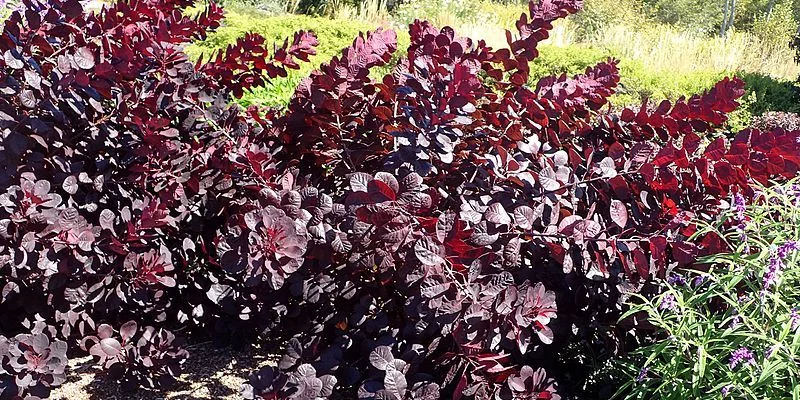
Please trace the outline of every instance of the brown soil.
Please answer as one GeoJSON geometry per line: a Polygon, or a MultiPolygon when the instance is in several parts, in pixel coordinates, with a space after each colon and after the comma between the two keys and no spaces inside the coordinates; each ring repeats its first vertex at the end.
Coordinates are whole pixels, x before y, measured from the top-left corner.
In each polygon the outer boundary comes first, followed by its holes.
{"type": "Polygon", "coordinates": [[[260,354],[256,351],[236,351],[229,348],[215,348],[209,345],[197,345],[189,348],[191,356],[183,366],[183,373],[178,379],[178,383],[165,392],[141,390],[134,392],[122,392],[115,383],[96,379],[91,357],[71,360],[66,383],[51,393],[50,399],[77,400],[150,400],[173,399],[239,399],[240,387],[250,373],[265,365],[275,365],[273,358],[260,354]]]}

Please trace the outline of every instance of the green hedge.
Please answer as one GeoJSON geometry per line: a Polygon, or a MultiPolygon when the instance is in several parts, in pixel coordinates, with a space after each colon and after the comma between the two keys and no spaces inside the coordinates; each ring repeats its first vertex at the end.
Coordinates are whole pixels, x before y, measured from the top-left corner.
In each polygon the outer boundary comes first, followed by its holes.
{"type": "MultiPolygon", "coordinates": [[[[646,99],[660,100],[665,99],[674,100],[681,96],[701,92],[709,88],[726,74],[720,72],[715,72],[684,74],[674,74],[654,73],[646,70],[639,62],[623,59],[620,63],[621,82],[618,92],[612,99],[612,103],[619,106],[623,106],[639,104],[646,99]]],[[[543,45],[540,49],[540,57],[532,62],[532,82],[550,74],[559,75],[563,73],[572,75],[584,72],[588,66],[592,66],[611,57],[617,58],[613,50],[599,48],[583,45],[574,45],[567,47],[559,47],[543,45]]]]}
{"type": "MultiPolygon", "coordinates": [[[[777,79],[765,75],[745,72],[719,72],[711,71],[699,73],[682,74],[647,71],[639,62],[623,59],[620,63],[621,82],[618,92],[611,99],[612,104],[619,106],[637,105],[647,99],[658,101],[662,99],[674,100],[682,96],[687,96],[707,90],[726,75],[736,75],[743,79],[746,85],[746,93],[742,101],[743,106],[730,115],[730,125],[733,130],[741,129],[749,125],[752,118],[768,111],[779,111],[800,113],[800,90],[795,82],[777,79]]],[[[615,55],[613,49],[604,49],[582,45],[574,45],[567,47],[559,47],[543,45],[540,49],[540,57],[531,64],[531,82],[535,83],[542,76],[565,74],[572,75],[584,72],[586,68],[615,55]]]]}
{"type": "Polygon", "coordinates": [[[201,52],[222,48],[234,42],[248,32],[257,33],[272,41],[281,42],[298,30],[313,30],[321,40],[317,50],[319,54],[311,59],[317,66],[322,59],[328,59],[332,56],[339,53],[341,49],[350,45],[359,32],[371,29],[370,25],[355,21],[343,21],[299,15],[268,16],[255,12],[227,11],[223,26],[213,33],[205,40],[190,47],[186,52],[195,58],[201,52]]]}
{"type": "MultiPolygon", "coordinates": [[[[350,45],[358,33],[374,29],[372,25],[360,21],[338,20],[300,15],[272,16],[254,11],[236,9],[228,12],[224,26],[203,41],[192,45],[186,52],[195,58],[204,53],[223,48],[248,32],[258,33],[270,40],[281,42],[298,30],[313,30],[319,38],[318,55],[314,57],[298,71],[291,71],[288,77],[275,80],[263,88],[258,88],[247,94],[239,101],[243,105],[255,104],[278,106],[286,104],[298,82],[312,70],[340,53],[341,49],[350,45]]],[[[656,101],[663,99],[673,100],[681,96],[699,93],[712,87],[714,83],[729,73],[712,71],[688,74],[679,74],[647,71],[639,62],[623,59],[620,64],[621,74],[621,84],[618,92],[611,100],[615,106],[637,105],[647,98],[656,101]]],[[[747,73],[737,73],[746,81],[748,93],[745,98],[743,109],[732,116],[732,128],[746,127],[753,115],[759,115],[766,111],[800,112],[800,102],[796,85],[792,82],[778,80],[763,75],[747,73]]],[[[540,57],[531,64],[531,81],[533,85],[541,77],[566,73],[570,75],[582,73],[586,68],[616,55],[613,49],[579,45],[560,47],[543,44],[540,48],[540,57]]],[[[406,48],[409,40],[406,32],[398,32],[401,50],[406,48]]],[[[374,70],[376,76],[385,73],[387,69],[374,70]]]]}
{"type": "MultiPolygon", "coordinates": [[[[191,46],[186,52],[195,60],[202,53],[208,54],[215,50],[221,49],[234,42],[248,32],[257,33],[276,43],[283,43],[284,38],[291,37],[297,30],[312,30],[319,39],[316,56],[312,57],[310,63],[302,63],[300,70],[290,71],[288,77],[276,79],[263,88],[257,88],[240,99],[239,103],[245,106],[252,104],[279,106],[287,103],[299,81],[322,63],[327,62],[334,56],[339,55],[342,49],[350,46],[359,33],[375,29],[372,25],[359,21],[339,20],[301,15],[291,15],[271,16],[254,11],[227,11],[224,25],[206,39],[191,46]]],[[[398,39],[402,48],[407,47],[409,41],[407,33],[401,33],[398,39]]]]}

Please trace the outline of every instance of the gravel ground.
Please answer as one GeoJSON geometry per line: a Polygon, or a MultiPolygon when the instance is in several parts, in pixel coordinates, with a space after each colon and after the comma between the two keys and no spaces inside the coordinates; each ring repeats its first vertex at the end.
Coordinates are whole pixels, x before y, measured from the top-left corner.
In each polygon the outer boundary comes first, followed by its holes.
{"type": "Polygon", "coordinates": [[[112,382],[105,382],[94,379],[91,357],[71,360],[66,383],[51,393],[51,399],[77,400],[147,400],[170,399],[239,399],[239,389],[249,373],[263,366],[276,364],[272,358],[261,354],[256,351],[235,351],[229,348],[217,348],[207,345],[198,345],[189,348],[191,356],[184,365],[184,372],[178,380],[177,384],[165,392],[158,392],[141,390],[136,392],[123,392],[112,382]]]}

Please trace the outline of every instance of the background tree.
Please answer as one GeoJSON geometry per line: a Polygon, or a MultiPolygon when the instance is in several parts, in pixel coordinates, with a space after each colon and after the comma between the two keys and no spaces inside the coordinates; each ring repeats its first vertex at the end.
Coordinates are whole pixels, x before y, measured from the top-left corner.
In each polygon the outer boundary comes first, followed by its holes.
{"type": "Polygon", "coordinates": [[[721,25],[720,30],[720,36],[724,37],[729,29],[733,26],[736,10],[737,0],[725,0],[723,7],[723,16],[721,25]]]}

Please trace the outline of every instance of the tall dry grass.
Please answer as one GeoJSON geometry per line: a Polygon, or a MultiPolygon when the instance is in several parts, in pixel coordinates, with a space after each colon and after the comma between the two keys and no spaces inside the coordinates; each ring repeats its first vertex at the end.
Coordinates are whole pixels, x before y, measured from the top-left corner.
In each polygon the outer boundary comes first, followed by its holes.
{"type": "Polygon", "coordinates": [[[334,19],[347,20],[353,20],[367,22],[376,26],[386,26],[391,24],[392,18],[386,6],[386,0],[364,0],[357,7],[349,4],[342,4],[330,10],[330,14],[334,19]]]}
{"type": "MultiPolygon", "coordinates": [[[[742,32],[731,32],[726,38],[710,37],[683,31],[670,26],[643,22],[633,28],[626,24],[608,24],[588,37],[579,37],[575,19],[556,22],[547,44],[559,47],[565,47],[578,44],[608,49],[610,54],[640,63],[649,70],[656,72],[687,74],[702,72],[734,72],[741,71],[764,74],[776,78],[793,80],[800,76],[800,67],[794,60],[795,51],[788,46],[789,38],[766,41],[750,33],[742,32]]],[[[504,5],[485,0],[408,0],[392,16],[385,10],[385,0],[367,0],[361,8],[343,7],[334,15],[340,19],[358,20],[382,26],[392,25],[401,30],[414,18],[427,19],[436,26],[451,26],[462,36],[485,40],[493,48],[506,47],[505,29],[514,30],[514,22],[527,7],[520,5],[504,5]]]]}
{"type": "Polygon", "coordinates": [[[649,70],[662,72],[691,73],[703,71],[723,71],[730,72],[741,71],[759,73],[777,78],[795,80],[800,74],[800,67],[794,60],[795,52],[788,45],[788,37],[784,44],[779,41],[766,41],[750,33],[744,32],[732,32],[725,38],[705,36],[684,32],[672,27],[663,25],[648,25],[646,29],[635,30],[623,25],[608,26],[589,39],[576,40],[570,20],[556,27],[551,35],[550,43],[561,47],[581,43],[612,49],[617,56],[639,61],[649,70]]]}

